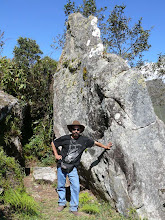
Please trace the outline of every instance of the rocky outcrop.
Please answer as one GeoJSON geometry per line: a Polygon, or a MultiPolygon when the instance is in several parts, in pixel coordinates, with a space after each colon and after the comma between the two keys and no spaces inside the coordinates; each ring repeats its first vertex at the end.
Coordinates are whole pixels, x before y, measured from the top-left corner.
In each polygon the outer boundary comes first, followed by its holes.
{"type": "Polygon", "coordinates": [[[21,138],[20,140],[21,134],[21,129],[23,121],[23,114],[22,112],[23,110],[18,100],[14,97],[0,90],[0,131],[1,129],[0,138],[0,145],[4,147],[4,151],[10,156],[13,156],[22,163],[23,163],[22,149],[21,138]]]}
{"type": "Polygon", "coordinates": [[[0,121],[1,121],[10,113],[14,110],[15,112],[19,112],[19,115],[21,115],[21,110],[20,112],[18,105],[19,107],[18,99],[17,99],[14,97],[8,94],[1,90],[0,91],[0,121]]]}
{"type": "Polygon", "coordinates": [[[124,60],[117,55],[105,53],[103,45],[100,38],[100,31],[97,27],[97,19],[91,16],[87,19],[78,13],[70,15],[68,22],[66,43],[59,62],[58,69],[54,77],[54,130],[57,137],[68,133],[66,125],[76,119],[86,126],[84,133],[105,144],[110,141],[113,142],[113,148],[107,151],[97,147],[93,147],[83,154],[82,161],[82,165],[80,171],[81,181],[85,184],[92,190],[113,203],[117,210],[121,213],[126,215],[131,207],[135,208],[139,216],[146,218],[155,220],[164,219],[165,213],[164,187],[165,177],[165,162],[164,158],[165,150],[165,126],[156,116],[153,109],[151,100],[148,93],[145,81],[140,71],[136,69],[130,69],[124,60]]]}

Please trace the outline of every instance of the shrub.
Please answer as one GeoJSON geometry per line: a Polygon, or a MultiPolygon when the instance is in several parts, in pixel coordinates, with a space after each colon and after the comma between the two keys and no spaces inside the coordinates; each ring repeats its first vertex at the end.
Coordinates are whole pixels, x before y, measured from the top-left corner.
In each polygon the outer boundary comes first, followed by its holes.
{"type": "Polygon", "coordinates": [[[8,187],[19,188],[24,188],[23,183],[23,172],[21,170],[20,166],[15,160],[13,157],[10,157],[6,156],[6,155],[2,149],[0,151],[0,187],[4,188],[4,190],[10,188],[8,187]]]}
{"type": "Polygon", "coordinates": [[[8,213],[8,214],[12,213],[13,209],[15,212],[20,212],[27,213],[31,215],[37,215],[38,211],[38,206],[34,199],[28,195],[25,191],[24,185],[23,182],[23,174],[22,170],[20,166],[13,157],[10,157],[6,155],[2,149],[0,151],[0,188],[2,189],[0,195],[0,203],[4,203],[4,207],[8,207],[10,204],[10,213],[8,213]]]}
{"type": "Polygon", "coordinates": [[[33,129],[34,134],[29,141],[24,147],[24,153],[26,161],[29,162],[33,160],[40,162],[44,165],[51,165],[55,163],[55,159],[52,153],[52,148],[50,147],[51,139],[52,141],[53,129],[52,130],[53,125],[52,120],[48,119],[50,118],[45,118],[45,120],[42,120],[38,121],[38,125],[33,129]]]}

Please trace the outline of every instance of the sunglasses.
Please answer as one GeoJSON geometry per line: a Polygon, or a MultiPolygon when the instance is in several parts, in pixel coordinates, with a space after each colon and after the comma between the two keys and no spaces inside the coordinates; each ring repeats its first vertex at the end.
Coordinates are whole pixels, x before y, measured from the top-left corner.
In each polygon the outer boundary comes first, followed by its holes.
{"type": "Polygon", "coordinates": [[[73,131],[77,131],[75,130],[80,131],[80,128],[72,128],[73,131]]]}

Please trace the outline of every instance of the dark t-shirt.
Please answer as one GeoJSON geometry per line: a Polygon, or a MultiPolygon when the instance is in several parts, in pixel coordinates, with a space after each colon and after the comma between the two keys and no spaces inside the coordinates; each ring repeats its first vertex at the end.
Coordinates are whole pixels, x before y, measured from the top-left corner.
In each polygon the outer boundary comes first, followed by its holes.
{"type": "MultiPolygon", "coordinates": [[[[78,139],[73,139],[72,140],[71,135],[65,135],[61,137],[57,139],[56,139],[53,141],[56,148],[59,154],[62,156],[62,161],[67,163],[74,164],[76,168],[77,166],[78,168],[83,151],[87,148],[89,148],[93,146],[94,144],[94,140],[90,138],[83,136],[80,135],[78,139]],[[58,150],[59,146],[62,146],[62,150],[59,152],[58,150]]],[[[60,167],[61,161],[61,160],[59,160],[57,166],[58,167],[60,167]]]]}

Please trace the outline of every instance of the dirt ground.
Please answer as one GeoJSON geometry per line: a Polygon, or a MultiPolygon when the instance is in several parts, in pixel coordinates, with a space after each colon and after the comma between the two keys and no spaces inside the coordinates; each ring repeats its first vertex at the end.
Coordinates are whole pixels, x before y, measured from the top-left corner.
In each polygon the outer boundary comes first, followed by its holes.
{"type": "Polygon", "coordinates": [[[25,177],[24,180],[24,186],[26,187],[26,191],[35,198],[35,200],[39,202],[43,202],[48,199],[50,200],[54,200],[57,201],[58,199],[58,197],[55,187],[54,188],[51,184],[45,183],[44,182],[40,184],[35,182],[34,182],[32,174],[29,174],[31,175],[25,177]]]}
{"type": "MultiPolygon", "coordinates": [[[[59,220],[63,219],[68,220],[73,220],[78,218],[74,216],[74,215],[69,212],[69,196],[67,196],[67,202],[68,200],[67,207],[61,212],[57,212],[58,202],[58,195],[56,191],[56,183],[52,185],[53,184],[43,183],[36,183],[33,178],[32,174],[29,174],[31,175],[25,177],[24,180],[24,184],[26,188],[27,193],[31,195],[39,204],[41,208],[41,215],[42,215],[41,219],[44,220],[59,220]]],[[[84,213],[81,213],[82,216],[79,218],[78,219],[88,219],[93,219],[93,217],[88,215],[84,213]]],[[[68,189],[69,187],[69,182],[67,181],[66,185],[68,189]]]]}

